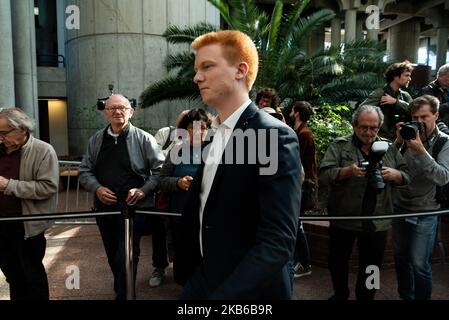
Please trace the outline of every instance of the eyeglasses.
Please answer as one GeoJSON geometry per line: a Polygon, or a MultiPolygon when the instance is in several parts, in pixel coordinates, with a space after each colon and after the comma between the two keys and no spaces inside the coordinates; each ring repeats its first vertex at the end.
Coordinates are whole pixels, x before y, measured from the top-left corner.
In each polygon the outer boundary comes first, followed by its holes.
{"type": "Polygon", "coordinates": [[[379,130],[379,127],[363,126],[358,126],[358,130],[359,129],[363,131],[375,131],[375,132],[379,130]]]}
{"type": "Polygon", "coordinates": [[[116,106],[114,107],[107,107],[104,109],[108,112],[112,113],[116,111],[124,112],[126,110],[131,109],[131,108],[124,106],[116,106]]]}
{"type": "Polygon", "coordinates": [[[17,129],[14,128],[13,129],[6,131],[0,131],[0,137],[4,137],[6,136],[13,131],[17,129]]]}

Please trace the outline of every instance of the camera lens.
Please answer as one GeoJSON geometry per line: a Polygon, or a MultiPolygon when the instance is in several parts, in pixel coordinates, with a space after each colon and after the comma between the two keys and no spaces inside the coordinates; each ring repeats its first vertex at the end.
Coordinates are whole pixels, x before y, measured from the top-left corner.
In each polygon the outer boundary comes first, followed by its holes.
{"type": "Polygon", "coordinates": [[[414,121],[412,122],[406,123],[402,125],[401,124],[401,129],[400,133],[403,139],[408,140],[415,139],[417,134],[418,130],[419,132],[423,130],[423,124],[419,122],[414,121]]]}
{"type": "Polygon", "coordinates": [[[374,189],[384,189],[386,185],[382,176],[382,173],[380,169],[376,169],[371,171],[368,177],[368,182],[370,186],[374,189]]]}

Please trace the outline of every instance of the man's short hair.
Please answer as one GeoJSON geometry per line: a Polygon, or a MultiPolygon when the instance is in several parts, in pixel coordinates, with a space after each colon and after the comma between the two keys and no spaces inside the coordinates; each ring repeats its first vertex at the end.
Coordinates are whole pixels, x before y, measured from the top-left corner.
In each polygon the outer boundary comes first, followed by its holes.
{"type": "Polygon", "coordinates": [[[210,32],[196,38],[193,42],[191,46],[196,51],[204,46],[212,44],[218,44],[222,45],[224,57],[232,64],[237,64],[241,62],[246,62],[249,66],[249,70],[245,81],[248,91],[250,91],[254,83],[257,76],[259,59],[257,50],[253,42],[249,36],[237,30],[222,30],[224,31],[210,32]]]}
{"type": "Polygon", "coordinates": [[[449,62],[448,64],[442,65],[439,69],[437,73],[437,79],[440,76],[444,76],[449,75],[449,62]]]}
{"type": "Polygon", "coordinates": [[[271,103],[270,107],[279,112],[278,108],[279,108],[280,103],[280,99],[275,89],[266,87],[259,90],[257,93],[255,102],[257,106],[262,98],[267,98],[271,99],[271,103]]]}
{"type": "Polygon", "coordinates": [[[385,74],[386,81],[387,83],[391,83],[397,75],[399,78],[403,72],[412,72],[413,70],[413,65],[407,60],[401,62],[395,63],[389,66],[386,71],[385,74]]]}
{"type": "Polygon", "coordinates": [[[0,118],[6,119],[7,122],[10,127],[16,129],[24,128],[31,132],[35,129],[35,121],[22,110],[19,108],[4,108],[0,110],[0,118]]]}
{"type": "Polygon", "coordinates": [[[378,106],[364,105],[359,107],[354,111],[354,112],[352,116],[352,124],[356,126],[358,125],[358,120],[360,116],[363,112],[372,113],[376,113],[378,114],[379,122],[379,128],[383,125],[384,119],[384,115],[382,111],[378,106]]]}
{"type": "Polygon", "coordinates": [[[306,101],[298,101],[293,105],[293,109],[294,113],[299,113],[301,121],[308,121],[310,118],[314,113],[313,109],[310,103],[306,101]]]}
{"type": "Polygon", "coordinates": [[[424,95],[414,99],[409,105],[411,114],[412,114],[418,110],[425,105],[429,105],[430,106],[430,110],[434,115],[439,109],[439,101],[436,97],[429,95],[424,95]]]}

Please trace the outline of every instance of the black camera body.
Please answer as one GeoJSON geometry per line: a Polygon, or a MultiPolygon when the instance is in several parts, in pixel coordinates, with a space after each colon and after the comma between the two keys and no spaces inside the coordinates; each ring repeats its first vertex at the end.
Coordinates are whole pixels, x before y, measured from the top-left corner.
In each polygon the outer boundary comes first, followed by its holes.
{"type": "Polygon", "coordinates": [[[422,122],[415,121],[411,121],[403,124],[402,123],[400,133],[401,137],[405,140],[408,140],[415,139],[418,132],[422,133],[425,129],[425,124],[422,122]]]}
{"type": "Polygon", "coordinates": [[[366,177],[368,180],[368,186],[373,189],[380,191],[385,188],[386,185],[382,176],[382,159],[389,147],[388,142],[384,141],[375,141],[372,145],[368,160],[363,161],[359,162],[359,167],[365,168],[366,172],[366,177]]]}
{"type": "MultiPolygon", "coordinates": [[[[97,99],[97,103],[96,106],[98,110],[103,111],[105,108],[107,100],[113,95],[114,85],[110,84],[109,83],[108,87],[110,94],[109,96],[105,98],[101,98],[97,99]]],[[[137,107],[137,100],[133,98],[131,98],[131,99],[125,96],[124,96],[129,102],[131,107],[134,109],[137,107]]]]}
{"type": "MultiPolygon", "coordinates": [[[[105,109],[106,103],[109,98],[109,97],[105,98],[102,98],[97,100],[97,105],[96,105],[98,110],[102,111],[105,109]]],[[[137,104],[137,102],[135,98],[130,99],[125,96],[124,96],[129,102],[131,107],[134,109],[136,108],[137,104]]]]}

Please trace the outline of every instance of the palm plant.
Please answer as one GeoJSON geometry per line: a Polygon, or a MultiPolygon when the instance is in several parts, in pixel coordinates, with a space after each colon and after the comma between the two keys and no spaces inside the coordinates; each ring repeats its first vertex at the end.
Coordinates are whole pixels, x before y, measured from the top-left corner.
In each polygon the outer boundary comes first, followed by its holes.
{"type": "MultiPolygon", "coordinates": [[[[276,1],[274,8],[270,17],[258,8],[252,0],[207,0],[217,8],[230,29],[237,29],[249,35],[253,40],[258,50],[260,59],[259,72],[254,89],[267,86],[279,89],[286,86],[285,82],[297,78],[298,67],[306,61],[306,55],[303,48],[306,41],[317,27],[333,18],[335,14],[329,9],[319,10],[306,17],[301,17],[311,0],[304,0],[296,2],[290,9],[288,14],[284,14],[284,5],[280,0],[276,1]]],[[[145,89],[140,98],[144,108],[165,100],[184,99],[197,99],[200,95],[192,80],[194,75],[194,54],[190,51],[168,56],[165,65],[170,74],[167,78],[157,82],[145,89]]],[[[175,44],[184,43],[190,44],[197,36],[215,30],[215,26],[205,23],[201,23],[191,27],[182,29],[175,26],[170,27],[163,35],[169,43],[175,44]]],[[[287,87],[283,92],[289,92],[287,87]]],[[[281,97],[289,97],[282,94],[281,97]]]]}
{"type": "Polygon", "coordinates": [[[278,78],[279,83],[278,88],[281,96],[287,96],[293,100],[306,100],[314,102],[323,99],[330,102],[344,102],[350,100],[362,100],[374,89],[383,85],[384,81],[382,74],[386,68],[387,62],[383,61],[385,53],[383,44],[367,40],[362,40],[342,45],[339,47],[330,47],[306,58],[297,65],[292,73],[285,73],[283,77],[278,78]]]}
{"type": "MultiPolygon", "coordinates": [[[[197,86],[193,83],[194,71],[194,61],[195,57],[193,52],[189,51],[169,55],[166,59],[164,64],[170,75],[166,78],[156,82],[145,89],[140,96],[141,106],[145,108],[166,100],[188,99],[193,100],[199,98],[199,92],[197,86]]],[[[191,27],[181,28],[177,26],[171,26],[165,31],[163,35],[170,44],[191,44],[195,38],[205,33],[218,30],[217,28],[210,24],[202,22],[191,27]]]]}

